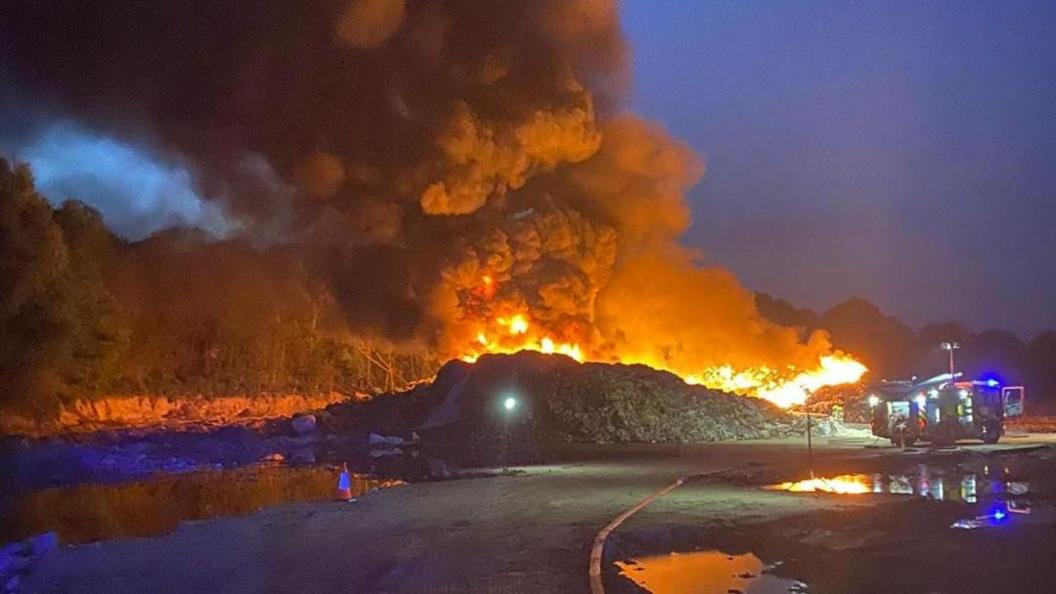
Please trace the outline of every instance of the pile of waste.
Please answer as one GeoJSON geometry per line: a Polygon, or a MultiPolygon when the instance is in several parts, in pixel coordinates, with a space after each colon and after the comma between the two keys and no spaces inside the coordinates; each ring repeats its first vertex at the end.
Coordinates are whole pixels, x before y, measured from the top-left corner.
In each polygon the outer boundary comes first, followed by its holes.
{"type": "Polygon", "coordinates": [[[578,363],[567,357],[523,352],[511,355],[485,355],[472,364],[454,360],[443,367],[432,384],[420,387],[408,394],[416,402],[428,402],[426,412],[414,428],[422,433],[461,439],[492,440],[520,439],[604,443],[632,442],[647,443],[681,443],[760,438],[786,434],[791,420],[785,413],[768,401],[734,395],[688,384],[675,375],[640,365],[578,363]]]}
{"type": "Polygon", "coordinates": [[[812,393],[805,404],[792,408],[799,412],[809,412],[815,415],[834,416],[838,421],[850,423],[869,423],[870,416],[864,382],[849,385],[826,386],[812,393]]]}

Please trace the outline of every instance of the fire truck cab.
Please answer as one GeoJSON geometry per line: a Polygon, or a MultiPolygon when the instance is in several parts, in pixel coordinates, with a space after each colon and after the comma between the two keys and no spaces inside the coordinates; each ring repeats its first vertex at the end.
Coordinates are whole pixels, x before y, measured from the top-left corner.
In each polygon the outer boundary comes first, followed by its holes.
{"type": "Polygon", "coordinates": [[[943,374],[922,382],[886,382],[871,389],[868,398],[872,431],[874,435],[889,438],[895,446],[907,447],[918,441],[926,441],[936,445],[950,444],[962,439],[978,439],[989,444],[997,443],[1004,431],[1004,419],[1023,414],[1024,386],[1006,386],[994,379],[980,380],[963,380],[959,374],[943,374]]]}

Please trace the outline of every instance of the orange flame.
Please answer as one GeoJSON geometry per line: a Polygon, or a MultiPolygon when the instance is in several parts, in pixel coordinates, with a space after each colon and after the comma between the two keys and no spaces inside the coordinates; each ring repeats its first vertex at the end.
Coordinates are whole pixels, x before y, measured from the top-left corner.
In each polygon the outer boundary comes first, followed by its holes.
{"type": "Polygon", "coordinates": [[[821,356],[818,367],[810,370],[792,370],[792,374],[781,374],[764,366],[740,370],[736,370],[727,365],[684,376],[685,381],[690,384],[701,384],[708,387],[736,393],[746,393],[768,399],[783,408],[804,403],[809,394],[823,387],[856,383],[868,369],[864,365],[850,356],[842,353],[821,356]]]}
{"type": "Polygon", "coordinates": [[[519,313],[508,317],[499,317],[494,320],[494,326],[498,328],[498,332],[481,329],[476,334],[476,345],[470,346],[460,358],[468,362],[475,362],[481,354],[490,353],[510,354],[525,350],[551,354],[559,354],[568,356],[579,362],[586,361],[580,344],[569,342],[558,342],[548,335],[537,337],[529,332],[531,326],[526,314],[519,313]]]}
{"type": "MultiPolygon", "coordinates": [[[[551,354],[566,355],[577,361],[599,361],[643,364],[680,375],[686,383],[734,393],[764,398],[783,408],[804,403],[810,393],[822,387],[856,383],[868,369],[849,355],[837,352],[822,356],[814,369],[799,369],[792,367],[782,370],[761,366],[736,369],[731,365],[723,365],[701,370],[673,369],[667,362],[611,354],[603,355],[587,351],[579,341],[562,341],[546,331],[540,331],[526,312],[516,311],[481,321],[475,332],[475,341],[466,346],[460,358],[472,363],[485,353],[510,354],[525,350],[551,354]]],[[[498,290],[497,284],[491,276],[484,276],[476,294],[489,300],[498,290]]]]}

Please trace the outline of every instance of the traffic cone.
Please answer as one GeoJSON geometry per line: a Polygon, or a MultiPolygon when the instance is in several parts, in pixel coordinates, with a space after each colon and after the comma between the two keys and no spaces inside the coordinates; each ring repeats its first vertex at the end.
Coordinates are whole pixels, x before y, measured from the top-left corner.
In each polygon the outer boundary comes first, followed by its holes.
{"type": "Polygon", "coordinates": [[[351,501],[353,498],[351,486],[351,479],[346,463],[342,465],[342,466],[336,491],[335,498],[340,501],[351,501]]]}

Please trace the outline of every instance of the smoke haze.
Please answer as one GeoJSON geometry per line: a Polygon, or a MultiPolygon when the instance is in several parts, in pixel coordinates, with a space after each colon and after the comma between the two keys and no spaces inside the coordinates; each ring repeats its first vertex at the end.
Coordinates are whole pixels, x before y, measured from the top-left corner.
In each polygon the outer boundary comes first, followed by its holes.
{"type": "MultiPolygon", "coordinates": [[[[161,2],[32,0],[0,4],[0,43],[7,115],[0,122],[10,137],[21,114],[33,113],[42,122],[69,119],[186,164],[198,194],[228,216],[238,237],[256,248],[228,260],[280,258],[284,274],[331,294],[351,326],[409,348],[456,357],[499,317],[523,311],[553,339],[581,343],[594,357],[653,362],[684,373],[707,366],[814,366],[830,346],[821,332],[803,343],[796,331],[762,320],[749,293],[726,269],[699,265],[700,257],[677,242],[691,222],[684,194],[704,174],[703,160],[661,128],[626,111],[620,104],[629,79],[627,47],[620,30],[617,5],[607,0],[407,1],[402,0],[161,2]]],[[[194,242],[155,241],[151,258],[201,269],[211,260],[187,255],[194,242]],[[180,258],[156,254],[178,244],[180,258]]],[[[196,299],[223,299],[223,292],[192,291],[195,279],[219,279],[187,270],[177,286],[196,299]]],[[[258,299],[283,299],[281,291],[267,290],[258,299]]]]}

